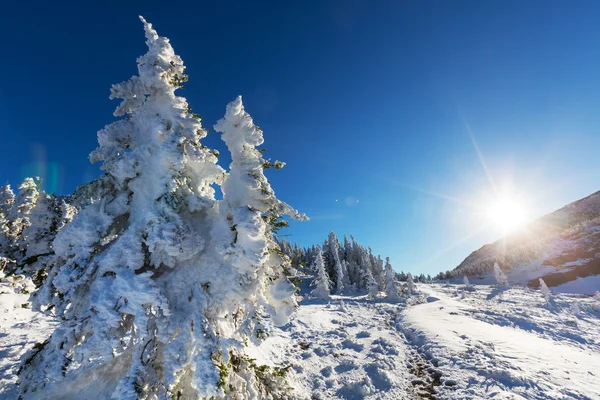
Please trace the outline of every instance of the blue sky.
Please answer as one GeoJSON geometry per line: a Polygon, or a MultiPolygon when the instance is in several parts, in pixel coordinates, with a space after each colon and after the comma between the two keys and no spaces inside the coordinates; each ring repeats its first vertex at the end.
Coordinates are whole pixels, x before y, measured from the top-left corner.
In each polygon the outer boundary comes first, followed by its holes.
{"type": "MultiPolygon", "coordinates": [[[[16,185],[26,175],[43,174],[47,190],[63,195],[100,174],[98,166],[90,164],[86,156],[96,147],[96,132],[111,121],[116,102],[108,99],[110,85],[125,80],[136,73],[135,58],[146,51],[139,13],[154,24],[160,35],[167,36],[188,67],[190,79],[181,93],[210,128],[223,114],[227,103],[240,93],[248,110],[265,133],[267,156],[288,162],[286,168],[269,176],[278,196],[312,217],[311,221],[291,224],[290,239],[304,245],[322,241],[330,230],[351,235],[391,259],[396,269],[431,274],[454,267],[475,249],[501,236],[501,230],[482,217],[481,211],[508,187],[534,218],[600,189],[598,153],[600,146],[600,26],[597,22],[600,2],[505,1],[312,1],[296,2],[178,2],[168,7],[165,2],[12,2],[4,6],[0,21],[0,34],[3,38],[0,89],[1,144],[0,180],[16,185]]],[[[205,144],[223,150],[219,137],[212,132],[205,144]]]]}

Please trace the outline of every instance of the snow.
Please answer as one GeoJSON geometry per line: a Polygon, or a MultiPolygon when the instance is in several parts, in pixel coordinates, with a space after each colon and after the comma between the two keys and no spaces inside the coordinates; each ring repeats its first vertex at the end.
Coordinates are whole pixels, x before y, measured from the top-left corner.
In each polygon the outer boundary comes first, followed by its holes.
{"type": "Polygon", "coordinates": [[[29,301],[29,294],[23,293],[23,289],[34,287],[30,279],[18,277],[6,277],[0,271],[0,399],[16,399],[18,395],[15,386],[17,380],[16,373],[22,358],[36,343],[42,343],[49,337],[57,322],[53,319],[31,310],[31,305],[29,301]]]}
{"type": "MultiPolygon", "coordinates": [[[[409,297],[401,297],[399,302],[387,302],[382,293],[373,301],[366,293],[349,296],[333,295],[330,300],[304,299],[287,325],[274,329],[264,342],[251,344],[246,351],[257,365],[286,368],[290,399],[400,399],[419,398],[460,399],[600,399],[600,302],[592,296],[554,293],[548,306],[541,291],[517,287],[502,289],[495,286],[478,285],[476,291],[465,291],[463,285],[415,284],[418,293],[409,297]]],[[[27,278],[2,277],[0,285],[0,399],[16,398],[15,377],[22,356],[37,343],[43,342],[58,325],[56,321],[20,306],[27,303],[28,295],[19,291],[32,285],[27,278]]],[[[311,278],[302,274],[304,293],[308,291],[311,278]]],[[[97,387],[82,385],[81,389],[97,395],[97,387]]]]}
{"type": "Polygon", "coordinates": [[[398,311],[395,305],[367,300],[366,296],[347,297],[333,295],[331,301],[308,300],[302,303],[291,323],[282,329],[276,331],[259,347],[252,348],[248,352],[259,364],[282,365],[292,365],[287,376],[297,398],[316,399],[398,399],[406,398],[410,386],[409,373],[406,367],[406,355],[403,335],[390,325],[398,311]]]}
{"type": "Polygon", "coordinates": [[[590,294],[596,292],[600,287],[600,275],[593,276],[589,276],[584,278],[579,277],[575,280],[556,286],[552,288],[553,291],[559,293],[573,293],[590,294]]]}
{"type": "Polygon", "coordinates": [[[403,299],[398,305],[387,303],[384,299],[368,300],[368,295],[333,296],[330,301],[304,300],[290,324],[275,332],[259,347],[252,347],[248,352],[261,364],[284,366],[292,365],[287,376],[298,399],[395,399],[418,398],[463,399],[590,399],[600,397],[600,382],[597,375],[600,370],[600,303],[588,296],[557,294],[552,297],[553,307],[547,306],[542,292],[525,288],[507,288],[479,285],[476,291],[465,291],[463,285],[416,284],[420,294],[403,299]],[[573,307],[580,308],[579,316],[574,314],[573,307]]]}
{"type": "Polygon", "coordinates": [[[581,317],[570,315],[568,304],[578,304],[581,300],[562,298],[558,307],[561,311],[553,312],[541,305],[542,299],[538,292],[522,289],[510,289],[502,293],[490,288],[473,293],[465,300],[458,300],[452,290],[438,285],[420,285],[423,291],[437,300],[410,308],[405,313],[403,322],[404,328],[412,339],[428,357],[435,361],[442,373],[442,382],[452,382],[439,386],[440,398],[491,398],[500,394],[530,399],[584,398],[598,398],[600,394],[600,382],[597,376],[600,370],[600,358],[598,336],[600,332],[599,315],[589,307],[585,315],[581,317]]]}

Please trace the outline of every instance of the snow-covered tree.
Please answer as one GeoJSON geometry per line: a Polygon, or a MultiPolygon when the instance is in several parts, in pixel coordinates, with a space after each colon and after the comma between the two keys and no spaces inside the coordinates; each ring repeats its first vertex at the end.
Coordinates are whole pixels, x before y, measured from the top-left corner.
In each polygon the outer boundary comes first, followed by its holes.
{"type": "Polygon", "coordinates": [[[311,297],[328,300],[330,297],[330,281],[325,269],[324,261],[322,256],[322,252],[319,247],[315,256],[314,263],[315,277],[312,283],[313,290],[311,292],[311,297]]]}
{"type": "Polygon", "coordinates": [[[466,288],[469,288],[470,286],[470,282],[467,276],[465,274],[463,277],[463,282],[466,288]]]}
{"type": "Polygon", "coordinates": [[[570,307],[572,312],[575,316],[579,316],[581,312],[581,310],[579,306],[578,302],[574,301],[570,304],[570,307]]]}
{"type": "Polygon", "coordinates": [[[338,240],[334,232],[332,230],[329,234],[326,244],[327,244],[327,251],[331,256],[332,261],[333,265],[333,269],[335,280],[335,289],[337,293],[341,293],[344,289],[344,283],[347,273],[344,269],[344,264],[341,262],[339,254],[339,248],[340,248],[338,240]]]}
{"type": "Polygon", "coordinates": [[[379,292],[379,286],[369,269],[366,270],[367,277],[366,279],[368,283],[367,282],[368,295],[369,297],[375,299],[379,292]]]}
{"type": "Polygon", "coordinates": [[[0,196],[3,200],[3,210],[7,213],[1,212],[4,216],[1,220],[0,235],[1,233],[0,244],[2,253],[7,257],[17,262],[25,255],[26,245],[24,239],[23,232],[30,224],[30,214],[36,203],[39,195],[39,188],[40,180],[37,178],[26,178],[19,187],[19,191],[16,197],[8,185],[3,188],[0,192],[0,196]]]}
{"type": "Polygon", "coordinates": [[[385,288],[386,295],[387,299],[393,302],[399,300],[398,288],[395,281],[395,272],[390,262],[389,257],[386,257],[385,272],[386,277],[385,288]]]}
{"type": "Polygon", "coordinates": [[[6,253],[9,248],[11,244],[10,231],[10,222],[3,213],[0,213],[0,257],[7,254],[6,253]]]}
{"type": "Polygon", "coordinates": [[[380,256],[375,256],[372,252],[372,250],[369,246],[368,251],[368,255],[370,262],[374,279],[378,286],[378,288],[384,288],[386,279],[384,269],[384,265],[383,261],[380,256]]]}
{"type": "Polygon", "coordinates": [[[225,398],[229,392],[239,399],[277,397],[276,377],[266,382],[243,352],[244,343],[264,338],[270,325],[285,323],[294,304],[294,288],[282,274],[281,264],[286,262],[278,253],[271,232],[272,219],[284,214],[300,217],[292,208],[277,199],[262,172],[264,167],[254,148],[262,139],[238,101],[230,104],[226,117],[218,125],[233,156],[229,175],[216,164],[217,155],[200,142],[207,135],[197,115],[191,114],[186,100],[174,93],[186,79],[183,63],[166,38],[160,36],[143,18],[148,52],[137,59],[139,75],[112,87],[111,98],[123,99],[114,116],[127,116],[98,131],[98,148],[89,156],[92,162],[102,161],[106,175],[90,191],[81,191],[80,201],[88,203],[58,234],[53,244],[57,260],[37,298],[37,307],[49,303],[64,322],[47,341],[29,354],[20,373],[20,388],[27,398],[39,393],[46,398],[225,398]],[[216,201],[212,185],[222,183],[223,201],[216,201]]]}
{"type": "Polygon", "coordinates": [[[499,266],[498,263],[494,263],[494,275],[497,283],[501,286],[508,286],[508,279],[499,266]]]}
{"type": "Polygon", "coordinates": [[[8,217],[14,203],[15,199],[15,195],[11,188],[12,187],[8,184],[0,187],[0,213],[4,214],[5,217],[8,217]]]}
{"type": "Polygon", "coordinates": [[[541,291],[546,303],[550,303],[551,297],[551,292],[547,286],[545,282],[542,278],[539,278],[540,288],[541,291]]]}
{"type": "Polygon", "coordinates": [[[406,289],[407,293],[409,296],[415,293],[416,291],[416,287],[411,273],[408,273],[408,275],[406,283],[406,289]]]}
{"type": "Polygon", "coordinates": [[[30,225],[24,230],[23,234],[26,247],[26,257],[32,257],[52,253],[53,249],[52,244],[58,231],[68,223],[76,213],[76,209],[70,205],[63,199],[57,198],[44,192],[40,192],[37,203],[30,213],[30,225]]]}

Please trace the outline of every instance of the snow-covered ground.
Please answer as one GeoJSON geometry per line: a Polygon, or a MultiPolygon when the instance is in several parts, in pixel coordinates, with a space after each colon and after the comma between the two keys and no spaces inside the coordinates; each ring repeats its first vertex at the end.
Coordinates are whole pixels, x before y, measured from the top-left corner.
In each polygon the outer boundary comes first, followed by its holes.
{"type": "Polygon", "coordinates": [[[32,311],[28,292],[35,288],[30,279],[19,276],[15,277],[6,277],[0,271],[0,399],[15,399],[19,397],[15,393],[16,373],[20,364],[21,357],[37,343],[41,343],[47,339],[56,325],[56,322],[40,313],[32,311]]]}
{"type": "MultiPolygon", "coordinates": [[[[250,348],[249,354],[257,363],[288,368],[287,377],[292,389],[290,397],[296,399],[407,399],[422,398],[457,399],[599,399],[600,392],[600,303],[591,296],[560,294],[552,296],[550,304],[546,303],[540,291],[516,287],[501,291],[493,286],[477,285],[473,291],[464,290],[464,285],[420,284],[416,295],[392,305],[383,299],[369,300],[364,295],[334,296],[328,301],[309,299],[302,301],[290,324],[275,330],[261,346],[250,348]]],[[[15,399],[15,376],[22,354],[49,335],[56,322],[27,308],[27,294],[18,293],[29,284],[1,278],[0,283],[0,394],[0,399],[15,399]]]]}
{"type": "Polygon", "coordinates": [[[559,399],[565,398],[582,399],[600,398],[600,312],[600,306],[593,298],[570,295],[556,295],[548,306],[538,291],[522,288],[512,288],[501,292],[490,286],[477,286],[474,292],[457,291],[457,286],[421,285],[420,289],[427,297],[425,303],[405,309],[400,326],[412,344],[433,363],[442,375],[442,385],[437,388],[440,398],[457,399],[486,398],[559,399]]]}
{"type": "Polygon", "coordinates": [[[258,348],[252,349],[251,354],[261,364],[291,365],[288,375],[296,394],[301,398],[328,399],[338,398],[349,399],[362,399],[366,397],[374,399],[406,398],[410,388],[409,374],[407,368],[407,352],[403,335],[394,328],[397,306],[385,303],[375,303],[362,296],[352,297],[334,296],[330,302],[306,300],[299,308],[292,322],[282,329],[276,331],[258,348]]]}
{"type": "Polygon", "coordinates": [[[420,284],[420,293],[398,304],[367,300],[364,296],[333,296],[330,302],[307,300],[302,303],[291,324],[276,332],[261,346],[252,350],[252,355],[260,363],[282,366],[291,365],[288,376],[298,398],[315,399],[398,399],[427,398],[450,399],[600,399],[600,304],[590,296],[554,295],[549,306],[539,291],[519,287],[501,291],[492,286],[476,286],[475,291],[465,291],[461,285],[420,284]]]}

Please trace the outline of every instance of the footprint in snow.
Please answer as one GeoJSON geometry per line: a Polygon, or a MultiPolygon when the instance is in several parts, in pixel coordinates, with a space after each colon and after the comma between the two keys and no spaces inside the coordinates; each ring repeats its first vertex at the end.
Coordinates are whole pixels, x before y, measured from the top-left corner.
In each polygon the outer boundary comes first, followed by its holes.
{"type": "Polygon", "coordinates": [[[364,345],[362,344],[349,339],[347,339],[342,342],[342,345],[344,348],[351,349],[357,352],[361,352],[364,348],[364,345]]]}
{"type": "Polygon", "coordinates": [[[388,391],[392,387],[392,383],[387,373],[376,365],[374,364],[370,364],[366,366],[365,365],[364,369],[371,381],[373,385],[377,389],[383,391],[388,391]]]}
{"type": "Polygon", "coordinates": [[[344,360],[346,361],[342,361],[339,365],[334,368],[337,373],[340,374],[350,371],[359,367],[358,366],[353,360],[344,360]]]}

